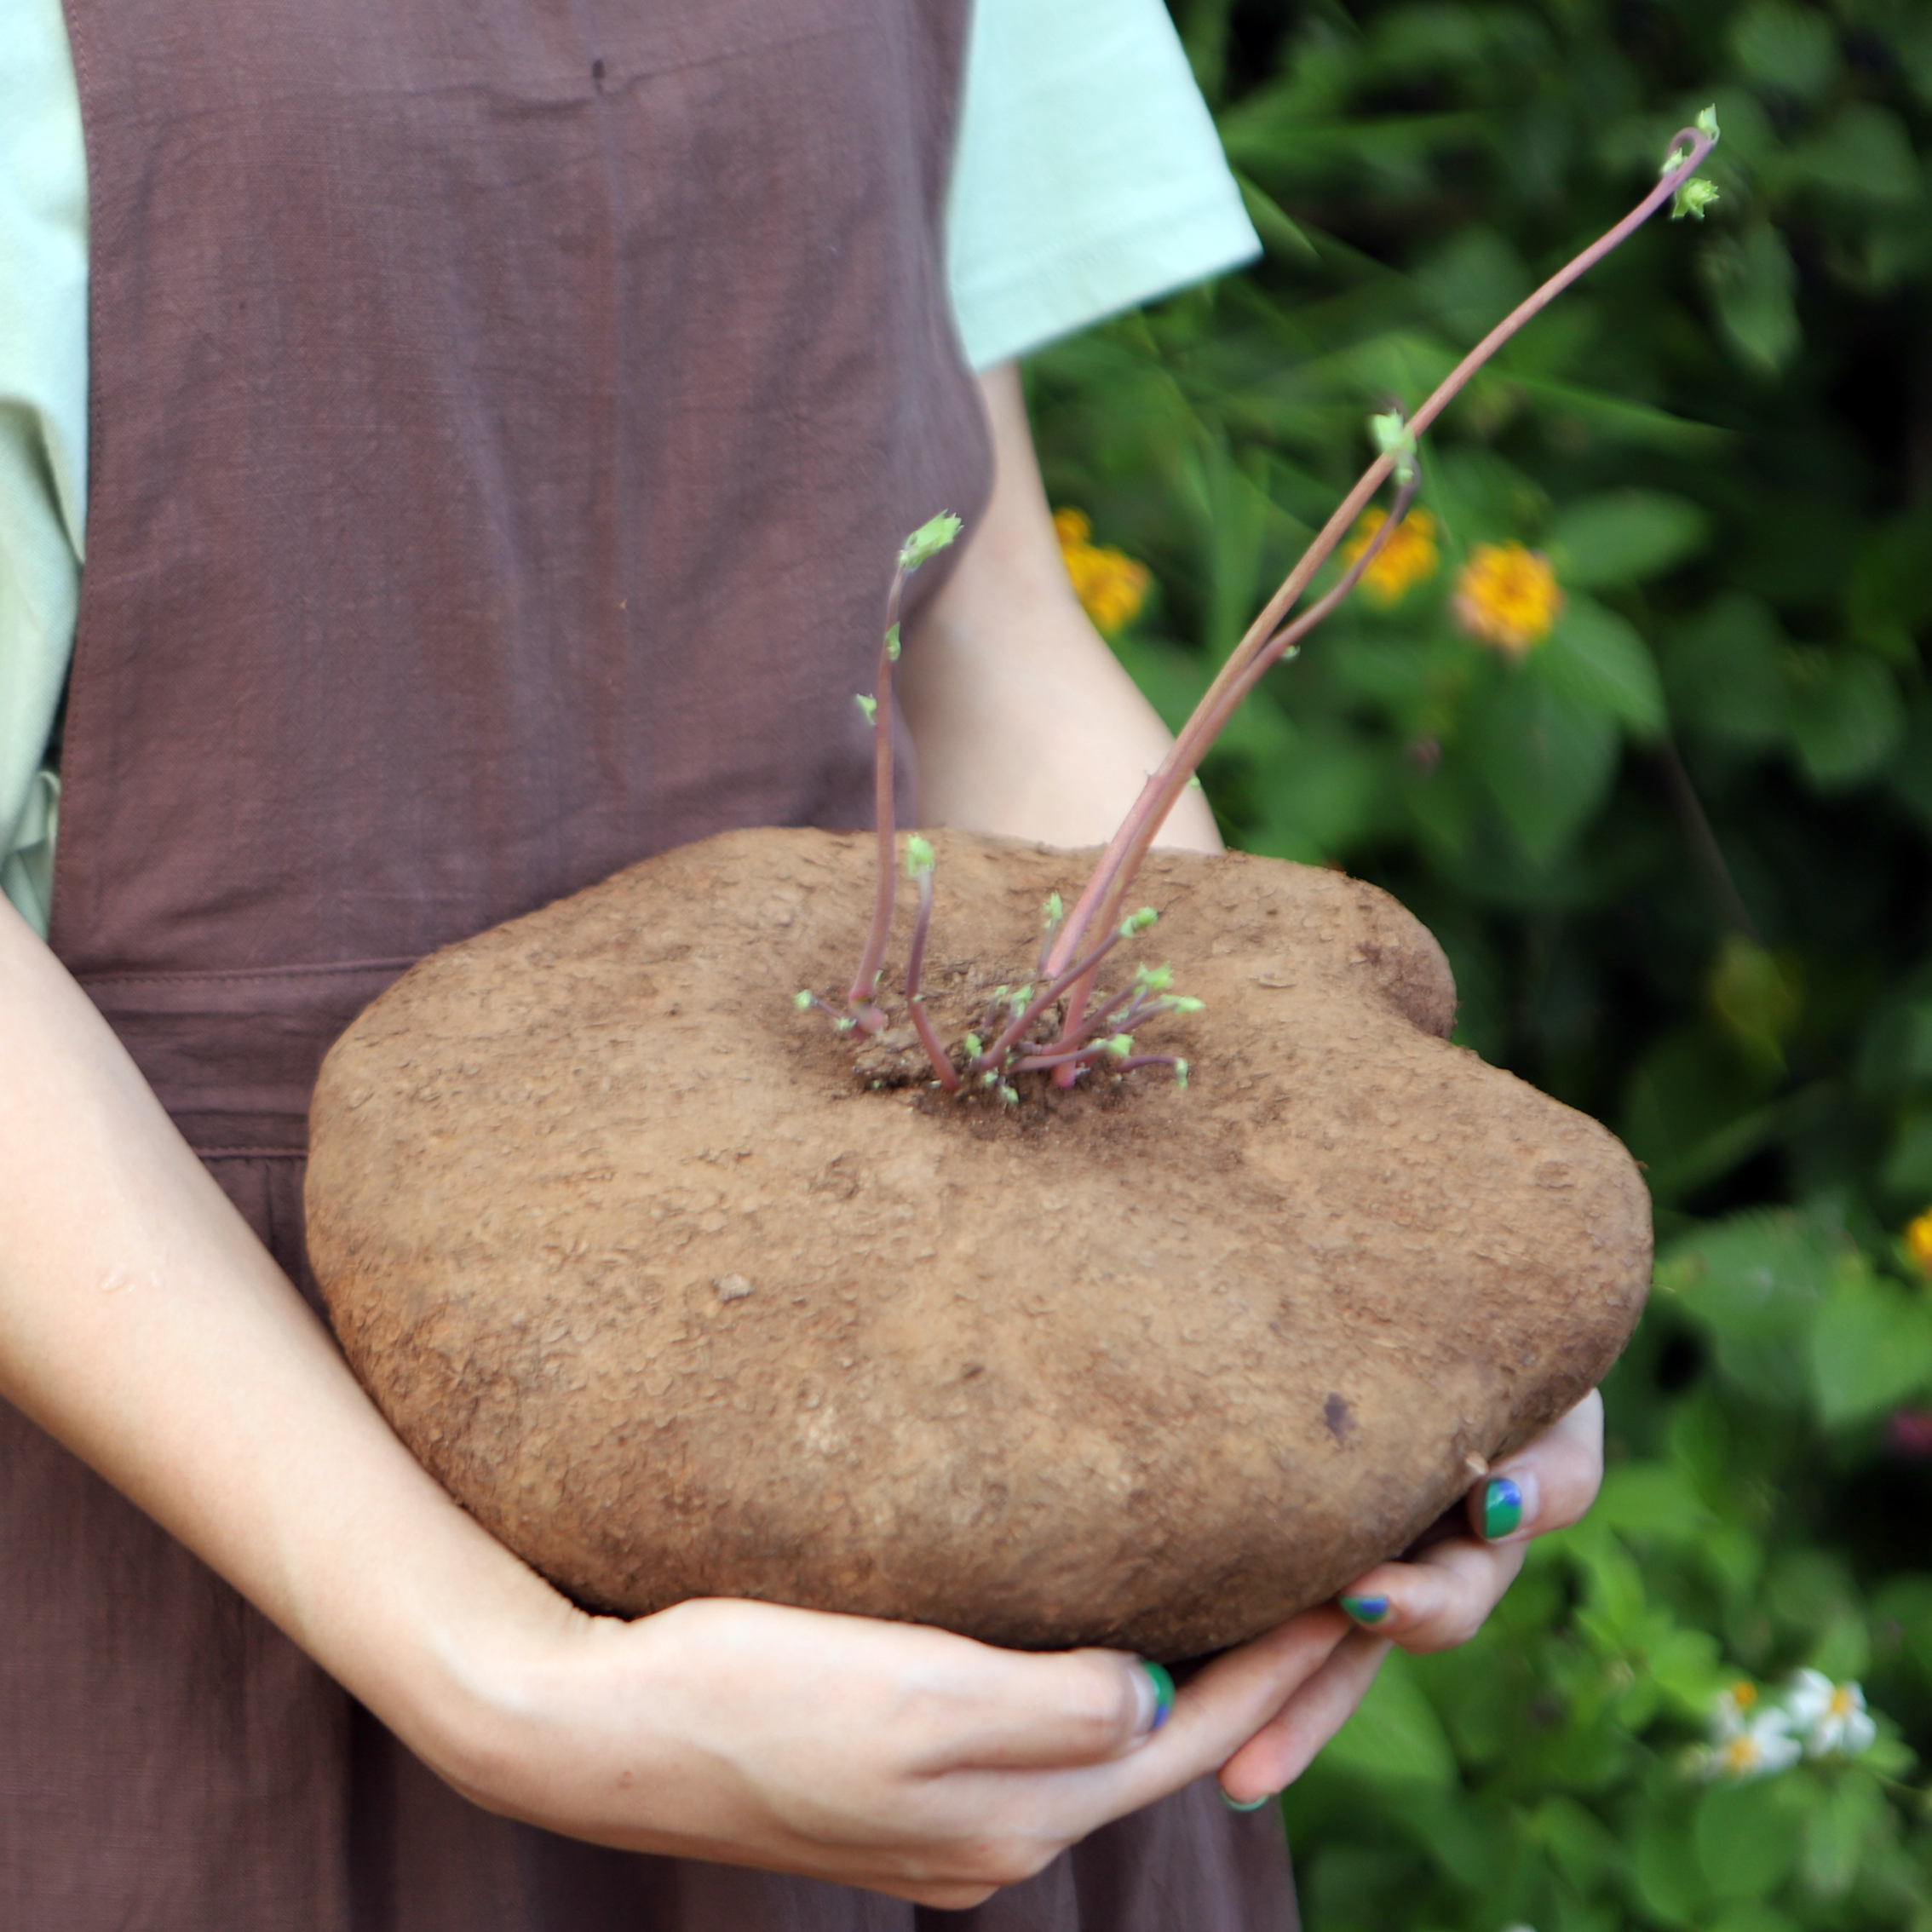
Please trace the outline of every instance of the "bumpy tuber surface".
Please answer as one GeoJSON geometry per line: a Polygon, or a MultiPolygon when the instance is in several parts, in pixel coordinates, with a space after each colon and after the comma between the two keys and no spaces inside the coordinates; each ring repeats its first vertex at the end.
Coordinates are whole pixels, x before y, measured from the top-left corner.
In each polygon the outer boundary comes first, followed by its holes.
{"type": "MultiPolygon", "coordinates": [[[[1454,992],[1435,941],[1384,894],[1334,873],[1246,857],[1153,853],[1140,888],[1163,912],[1159,946],[1206,1010],[1167,1022],[1196,1069],[1185,1093],[1157,1068],[1064,1093],[1034,1083],[1018,1105],[937,1092],[901,1007],[863,1051],[791,1010],[793,987],[838,980],[864,936],[871,853],[865,836],[763,830],[682,848],[423,963],[367,1010],[329,1056],[316,1096],[308,1201],[311,1251],[348,1356],[406,1443],[489,1528],[583,1602],[633,1613],[714,1592],[920,1620],[1021,1647],[1106,1642],[1173,1659],[1230,1644],[1316,1601],[1406,1543],[1469,1485],[1469,1464],[1528,1439],[1597,1380],[1634,1324],[1648,1280],[1649,1206],[1632,1163],[1603,1129],[1447,1042],[1454,992]]],[[[1038,906],[1092,857],[941,833],[921,991],[949,1038],[974,1026],[994,985],[1039,947],[1038,906]]],[[[903,955],[916,911],[902,904],[894,943],[903,955]]]]}

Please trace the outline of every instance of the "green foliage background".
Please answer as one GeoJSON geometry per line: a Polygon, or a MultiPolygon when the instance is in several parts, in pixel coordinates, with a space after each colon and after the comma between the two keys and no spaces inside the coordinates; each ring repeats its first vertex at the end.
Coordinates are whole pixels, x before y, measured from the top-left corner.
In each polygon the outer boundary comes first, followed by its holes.
{"type": "Polygon", "coordinates": [[[1426,501],[1445,532],[1441,570],[1389,611],[1356,602],[1256,694],[1205,773],[1229,837],[1253,850],[1340,865],[1387,885],[1435,929],[1457,969],[1465,1042],[1612,1125],[1647,1164],[1659,1235],[1659,1293],[1608,1389],[1611,1469],[1587,1523],[1544,1543],[1485,1635],[1459,1653],[1391,1664],[1360,1716],[1286,1800],[1311,1932],[1932,1928],[1932,1467],[1900,1446],[1895,1412],[1932,1400],[1932,1288],[1898,1238],[1932,1193],[1932,10],[1923,0],[1498,0],[1491,4],[1170,0],[1268,250],[1254,270],[1111,325],[1036,359],[1028,379],[1051,491],[1156,572],[1158,596],[1118,649],[1174,722],[1369,454],[1364,418],[1393,395],[1410,407],[1515,299],[1638,198],[1675,129],[1715,101],[1724,141],[1707,170],[1723,194],[1702,226],[1657,221],[1513,343],[1430,440],[1426,501]],[[1683,1766],[1719,1686],[1743,1674],[1770,1685],[1803,1664],[1861,1680],[1886,1724],[1874,1752],[1740,1785],[1693,1782],[1683,1766]],[[1568,594],[1554,635],[1519,667],[1456,631],[1446,593],[1470,544],[1514,538],[1546,552],[1568,594]]]}

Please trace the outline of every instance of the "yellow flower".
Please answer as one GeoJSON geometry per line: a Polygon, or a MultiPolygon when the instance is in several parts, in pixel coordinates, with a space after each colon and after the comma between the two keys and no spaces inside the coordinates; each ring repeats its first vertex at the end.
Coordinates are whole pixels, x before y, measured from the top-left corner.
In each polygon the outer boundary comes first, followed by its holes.
{"type": "Polygon", "coordinates": [[[1911,1256],[1929,1275],[1932,1275],[1932,1206],[1929,1208],[1909,1223],[1905,1232],[1905,1243],[1911,1256]]]}
{"type": "Polygon", "coordinates": [[[1477,544],[1458,575],[1452,607],[1468,634],[1514,657],[1521,657],[1548,635],[1564,601],[1546,558],[1516,542],[1506,545],[1477,544]]]}
{"type": "MultiPolygon", "coordinates": [[[[1433,574],[1439,562],[1433,518],[1428,511],[1417,509],[1408,513],[1364,571],[1361,585],[1375,601],[1386,605],[1398,601],[1414,584],[1433,574]]],[[[1365,511],[1341,555],[1344,566],[1351,566],[1364,554],[1386,520],[1386,513],[1377,509],[1365,511]]]]}
{"type": "Polygon", "coordinates": [[[1143,606],[1152,576],[1147,566],[1114,548],[1094,545],[1090,540],[1091,526],[1086,515],[1076,509],[1061,509],[1053,518],[1066,568],[1081,604],[1097,627],[1104,632],[1117,631],[1132,620],[1143,606]]]}

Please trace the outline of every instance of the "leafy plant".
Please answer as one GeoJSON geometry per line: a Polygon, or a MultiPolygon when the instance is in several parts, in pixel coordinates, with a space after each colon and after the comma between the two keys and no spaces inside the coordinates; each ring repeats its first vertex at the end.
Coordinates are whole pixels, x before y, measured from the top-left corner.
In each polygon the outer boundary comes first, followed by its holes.
{"type": "Polygon", "coordinates": [[[1177,728],[1366,455],[1365,418],[1417,404],[1489,324],[1638,191],[1670,129],[1714,95],[1725,136],[1699,227],[1642,233],[1500,354],[1438,425],[1417,501],[1317,651],[1268,673],[1202,767],[1225,831],[1250,849],[1346,867],[1390,888],[1437,931],[1457,969],[1464,1043],[1610,1124],[1647,1164],[1660,1234],[1659,1293],[1608,1389],[1612,1463],[1602,1502],[1582,1527],[1543,1544],[1486,1634],[1461,1653],[1392,1663],[1360,1717],[1286,1799],[1311,1932],[1932,1927],[1932,29],[1912,2],[1504,0],[1477,5],[1171,0],[1268,250],[1256,269],[1105,326],[1034,359],[1029,388],[1052,496],[1153,578],[1140,617],[1115,630],[1118,653],[1177,728]],[[1739,1683],[1778,1707],[1802,1668],[1870,1696],[1875,1739],[1739,1777],[1710,1755],[1739,1683]]]}

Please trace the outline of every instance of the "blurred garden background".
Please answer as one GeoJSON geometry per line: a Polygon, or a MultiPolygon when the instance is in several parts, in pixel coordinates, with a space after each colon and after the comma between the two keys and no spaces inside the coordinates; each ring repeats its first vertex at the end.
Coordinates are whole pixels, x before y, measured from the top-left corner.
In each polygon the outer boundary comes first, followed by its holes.
{"type": "Polygon", "coordinates": [[[1926,0],[1498,0],[1493,4],[1170,0],[1268,251],[1256,268],[1059,346],[1028,368],[1037,429],[1069,558],[1124,661],[1175,723],[1370,454],[1366,418],[1395,400],[1408,408],[1530,287],[1642,196],[1676,129],[1715,103],[1723,141],[1704,170],[1722,194],[1701,222],[1656,221],[1503,352],[1427,443],[1423,506],[1346,610],[1256,694],[1205,773],[1227,836],[1251,850],[1341,866],[1387,886],[1435,930],[1456,968],[1463,1043],[1613,1127],[1648,1168],[1659,1246],[1651,1312],[1607,1387],[1610,1473],[1589,1521],[1544,1544],[1485,1635],[1462,1652],[1390,1664],[1361,1715],[1285,1801],[1309,1932],[1739,1932],[1932,1926],[1932,9],[1926,0]]]}

